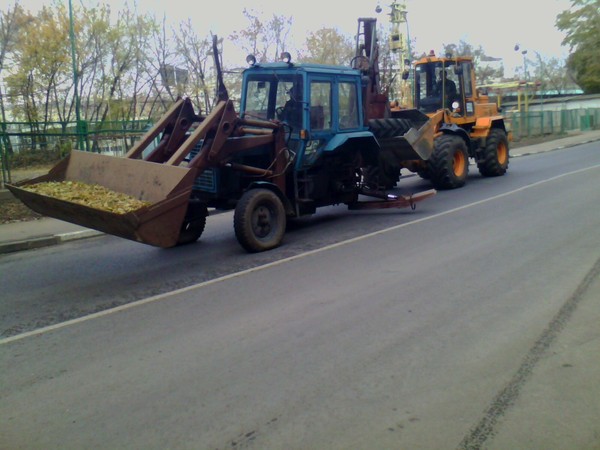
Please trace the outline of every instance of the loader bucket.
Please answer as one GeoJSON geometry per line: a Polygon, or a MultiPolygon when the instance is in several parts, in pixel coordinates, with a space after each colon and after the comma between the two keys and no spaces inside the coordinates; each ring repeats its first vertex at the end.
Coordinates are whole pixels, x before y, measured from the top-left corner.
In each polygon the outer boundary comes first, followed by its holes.
{"type": "Polygon", "coordinates": [[[197,169],[155,163],[141,160],[109,156],[73,150],[70,155],[56,165],[48,174],[7,187],[15,196],[31,209],[41,214],[128,239],[160,247],[171,247],[176,245],[184,218],[197,169]],[[151,204],[124,214],[118,214],[31,192],[25,189],[29,185],[48,181],[76,181],[88,184],[97,184],[113,191],[125,194],[151,204]]]}
{"type": "Polygon", "coordinates": [[[425,160],[429,159],[433,151],[434,123],[428,116],[415,109],[393,111],[391,119],[379,119],[371,120],[369,124],[375,135],[382,151],[386,158],[394,161],[425,160]]]}

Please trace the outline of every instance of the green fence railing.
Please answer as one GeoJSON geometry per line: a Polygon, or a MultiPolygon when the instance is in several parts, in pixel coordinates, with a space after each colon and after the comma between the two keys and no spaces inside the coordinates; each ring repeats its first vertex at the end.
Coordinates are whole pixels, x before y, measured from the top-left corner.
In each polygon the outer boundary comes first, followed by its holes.
{"type": "Polygon", "coordinates": [[[559,110],[540,110],[525,112],[511,112],[507,113],[507,117],[512,129],[513,135],[516,139],[547,135],[559,135],[574,131],[588,131],[596,129],[600,129],[600,108],[579,108],[581,109],[559,110]]]}
{"type": "MultiPolygon", "coordinates": [[[[122,121],[82,122],[78,128],[75,122],[64,123],[58,122],[35,123],[23,122],[0,122],[0,154],[1,170],[0,187],[11,182],[11,169],[14,161],[24,154],[29,154],[34,165],[36,160],[35,155],[49,156],[57,159],[67,154],[72,149],[77,147],[78,138],[83,133],[84,150],[121,156],[125,154],[140,136],[152,126],[152,122],[145,120],[140,121],[122,121]]],[[[580,108],[578,109],[548,110],[538,110],[526,112],[508,112],[506,117],[515,139],[547,135],[560,135],[579,130],[586,131],[600,128],[600,108],[580,108]]]]}
{"type": "Polygon", "coordinates": [[[1,170],[0,187],[11,182],[11,169],[17,164],[33,164],[40,163],[47,159],[56,160],[66,155],[70,150],[79,147],[78,142],[84,142],[83,150],[120,156],[124,155],[137,139],[153,125],[152,121],[142,120],[140,121],[115,121],[93,122],[81,121],[78,127],[75,122],[62,123],[56,122],[33,123],[29,122],[0,122],[0,156],[1,170]]]}

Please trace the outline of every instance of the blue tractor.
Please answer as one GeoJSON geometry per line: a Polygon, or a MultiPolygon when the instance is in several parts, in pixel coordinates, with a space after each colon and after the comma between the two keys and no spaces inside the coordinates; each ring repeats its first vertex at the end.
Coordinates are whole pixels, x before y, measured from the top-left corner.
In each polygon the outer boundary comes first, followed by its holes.
{"type": "Polygon", "coordinates": [[[25,204],[40,213],[140,242],[165,247],[194,242],[204,231],[209,210],[234,210],[234,231],[241,246],[249,252],[265,251],[281,244],[288,219],[314,213],[320,206],[345,204],[352,209],[413,207],[415,203],[435,194],[434,189],[409,196],[396,195],[382,188],[381,178],[388,172],[395,185],[400,167],[427,159],[433,150],[433,134],[429,117],[415,110],[403,111],[400,118],[391,113],[387,96],[380,92],[374,19],[359,19],[360,38],[357,42],[357,54],[350,67],[292,63],[288,54],[283,62],[258,64],[250,57],[250,67],[243,72],[240,114],[236,113],[222,80],[216,38],[213,44],[218,77],[218,103],[208,115],[196,114],[189,98],[178,100],[123,158],[74,151],[47,175],[10,188],[25,204]],[[147,202],[148,206],[120,215],[29,192],[28,185],[47,181],[77,181],[96,184],[147,202]]]}

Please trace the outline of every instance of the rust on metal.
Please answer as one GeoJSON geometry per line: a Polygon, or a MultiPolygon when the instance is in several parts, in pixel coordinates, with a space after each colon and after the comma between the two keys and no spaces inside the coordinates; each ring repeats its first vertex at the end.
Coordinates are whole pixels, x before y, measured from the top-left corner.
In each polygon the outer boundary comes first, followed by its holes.
{"type": "Polygon", "coordinates": [[[433,189],[430,190],[424,191],[419,193],[407,196],[402,195],[394,198],[370,201],[356,202],[348,205],[348,209],[353,210],[386,209],[389,208],[399,208],[410,207],[414,210],[417,203],[433,196],[438,192],[433,189]]]}
{"type": "Polygon", "coordinates": [[[36,212],[124,238],[160,247],[171,247],[176,245],[186,213],[194,181],[208,167],[221,167],[229,163],[232,155],[266,145],[271,146],[273,162],[269,168],[229,164],[234,169],[272,179],[281,189],[285,189],[286,146],[281,124],[258,120],[239,120],[231,101],[223,98],[207,116],[196,115],[190,99],[177,101],[123,158],[75,150],[50,170],[48,174],[6,187],[23,203],[36,212]],[[124,214],[117,214],[28,191],[25,186],[48,181],[73,181],[98,185],[148,203],[150,205],[124,214]],[[188,164],[183,161],[201,141],[202,145],[198,154],[188,164]],[[160,134],[162,139],[154,149],[147,151],[149,147],[160,134]]]}

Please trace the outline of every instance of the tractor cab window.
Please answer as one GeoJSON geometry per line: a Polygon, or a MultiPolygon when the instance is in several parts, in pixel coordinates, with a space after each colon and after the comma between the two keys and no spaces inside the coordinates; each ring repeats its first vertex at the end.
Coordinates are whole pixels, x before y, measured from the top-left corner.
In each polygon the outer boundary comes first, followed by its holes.
{"type": "Polygon", "coordinates": [[[338,94],[339,100],[339,129],[349,129],[359,127],[359,117],[358,115],[359,111],[357,102],[358,100],[357,91],[357,87],[355,83],[344,82],[340,82],[338,94]]]}
{"type": "Polygon", "coordinates": [[[310,128],[314,131],[322,130],[331,128],[332,118],[331,97],[332,90],[331,83],[323,81],[312,81],[310,85],[310,128]]]}
{"type": "Polygon", "coordinates": [[[302,80],[300,76],[292,75],[280,75],[259,74],[248,77],[245,95],[244,109],[243,113],[244,117],[269,120],[274,119],[280,120],[291,125],[293,131],[298,131],[302,126],[303,99],[302,94],[302,80]]]}

